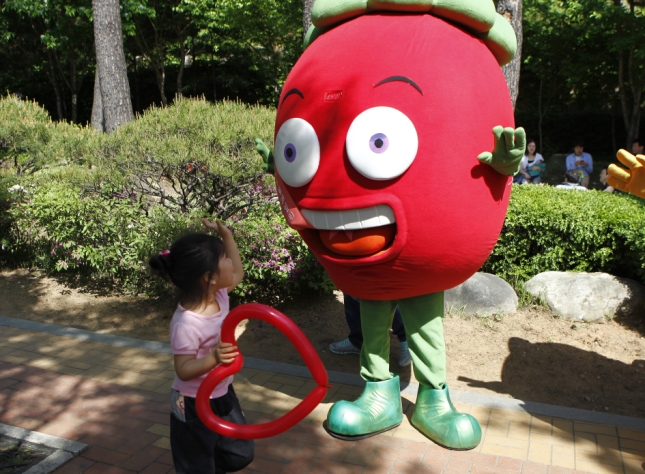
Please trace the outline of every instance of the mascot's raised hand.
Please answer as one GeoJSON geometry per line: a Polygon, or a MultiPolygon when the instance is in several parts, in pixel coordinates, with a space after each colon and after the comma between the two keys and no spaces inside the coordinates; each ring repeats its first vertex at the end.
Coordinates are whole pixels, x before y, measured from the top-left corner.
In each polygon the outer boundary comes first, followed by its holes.
{"type": "Polygon", "coordinates": [[[477,157],[480,161],[489,165],[494,169],[501,174],[509,176],[515,176],[519,172],[521,160],[525,152],[526,144],[526,136],[523,127],[515,129],[508,127],[497,126],[493,128],[493,133],[495,137],[495,147],[493,152],[483,152],[477,157]]]}
{"type": "Polygon", "coordinates": [[[274,158],[273,153],[266,145],[261,139],[257,138],[255,140],[256,145],[256,149],[262,158],[263,162],[262,169],[266,172],[272,174],[274,173],[274,158]]]}
{"type": "Polygon", "coordinates": [[[624,192],[628,192],[637,196],[645,199],[645,155],[634,155],[623,149],[617,151],[617,157],[621,163],[628,167],[628,171],[616,165],[611,164],[608,169],[609,176],[608,181],[609,185],[624,192]]]}

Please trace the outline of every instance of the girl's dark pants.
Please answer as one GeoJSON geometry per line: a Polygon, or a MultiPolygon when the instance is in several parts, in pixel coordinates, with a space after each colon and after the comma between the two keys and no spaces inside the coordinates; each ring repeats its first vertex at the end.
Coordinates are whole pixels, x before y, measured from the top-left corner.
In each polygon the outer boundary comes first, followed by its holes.
{"type": "MultiPolygon", "coordinates": [[[[241,470],[252,462],[254,455],[254,442],[250,440],[241,440],[229,438],[218,434],[212,431],[204,425],[197,415],[194,398],[184,397],[186,422],[181,421],[171,413],[170,428],[170,440],[174,465],[177,474],[222,474],[241,470]]],[[[211,399],[210,404],[213,412],[223,420],[238,424],[247,424],[232,385],[230,385],[227,394],[219,398],[211,399]]]]}

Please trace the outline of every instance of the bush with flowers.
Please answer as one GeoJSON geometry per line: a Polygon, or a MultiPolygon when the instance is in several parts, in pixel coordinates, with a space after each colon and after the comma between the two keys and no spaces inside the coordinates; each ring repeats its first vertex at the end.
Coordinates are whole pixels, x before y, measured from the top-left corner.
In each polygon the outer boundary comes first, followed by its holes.
{"type": "Polygon", "coordinates": [[[248,276],[233,296],[236,301],[258,301],[274,303],[305,293],[331,291],[333,285],[297,233],[286,226],[276,203],[272,177],[261,173],[261,162],[252,139],[257,135],[270,144],[273,133],[274,110],[232,102],[212,104],[204,100],[182,100],[166,108],[154,108],[109,135],[99,135],[87,128],[73,128],[81,139],[72,142],[83,146],[67,147],[70,129],[63,123],[54,123],[38,105],[8,96],[0,99],[0,130],[0,182],[0,265],[38,268],[48,273],[83,279],[83,285],[106,291],[154,294],[168,294],[169,284],[151,276],[147,262],[151,255],[167,247],[183,233],[204,231],[198,217],[221,218],[234,230],[248,276]]]}
{"type": "MultiPolygon", "coordinates": [[[[149,256],[167,247],[185,232],[204,231],[198,217],[222,217],[235,233],[247,276],[234,295],[235,301],[260,301],[273,304],[302,294],[331,291],[333,284],[296,232],[286,225],[276,201],[272,177],[260,174],[261,159],[257,156],[252,138],[258,136],[270,144],[273,133],[274,110],[231,102],[211,104],[203,100],[182,100],[169,107],[153,109],[109,135],[98,135],[90,129],[52,122],[39,105],[0,96],[0,266],[32,266],[48,272],[83,278],[104,289],[151,294],[167,294],[169,285],[151,276],[147,264],[149,256]]],[[[594,192],[583,193],[559,190],[548,186],[515,187],[512,194],[504,229],[484,269],[516,285],[546,270],[603,271],[645,282],[645,202],[629,196],[594,192]]]]}
{"type": "MultiPolygon", "coordinates": [[[[123,291],[132,293],[163,294],[168,292],[169,286],[150,274],[147,262],[151,255],[170,246],[175,239],[186,233],[205,231],[198,217],[205,215],[200,212],[174,213],[159,205],[144,210],[140,202],[129,197],[109,197],[98,195],[84,195],[81,191],[59,183],[49,183],[38,186],[30,193],[22,192],[14,197],[9,213],[12,219],[9,232],[3,236],[1,257],[5,264],[40,268],[48,273],[63,273],[83,280],[86,286],[89,280],[94,287],[102,286],[103,291],[123,291]]],[[[257,301],[274,304],[301,294],[327,292],[333,290],[333,285],[322,268],[295,231],[285,225],[277,203],[267,199],[263,204],[240,216],[234,216],[227,221],[238,243],[245,269],[246,277],[233,296],[237,302],[257,301]]]]}
{"type": "Polygon", "coordinates": [[[247,218],[231,223],[231,228],[241,253],[246,277],[237,289],[235,296],[242,300],[273,302],[298,295],[309,293],[327,293],[332,291],[334,286],[327,274],[305,244],[297,232],[289,227],[282,216],[278,202],[271,200],[255,208],[247,218]]]}

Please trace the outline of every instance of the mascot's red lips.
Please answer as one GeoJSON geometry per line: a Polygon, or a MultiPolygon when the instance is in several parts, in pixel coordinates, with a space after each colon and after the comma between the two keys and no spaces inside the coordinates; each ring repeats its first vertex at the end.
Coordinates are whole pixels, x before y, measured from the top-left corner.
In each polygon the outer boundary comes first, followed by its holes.
{"type": "Polygon", "coordinates": [[[336,254],[347,256],[365,256],[372,255],[382,250],[393,242],[396,232],[396,222],[393,211],[388,205],[378,205],[367,208],[338,211],[317,211],[302,209],[302,214],[311,225],[319,231],[320,239],[323,245],[336,254]]]}

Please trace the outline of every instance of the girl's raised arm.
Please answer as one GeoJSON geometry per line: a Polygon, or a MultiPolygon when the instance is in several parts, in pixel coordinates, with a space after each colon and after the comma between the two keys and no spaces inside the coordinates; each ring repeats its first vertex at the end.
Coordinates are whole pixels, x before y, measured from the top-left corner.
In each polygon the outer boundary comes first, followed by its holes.
{"type": "Polygon", "coordinates": [[[209,222],[207,218],[202,218],[203,224],[208,228],[216,231],[220,235],[225,248],[226,256],[231,259],[233,266],[233,283],[226,289],[229,293],[242,281],[244,274],[240,254],[231,232],[218,218],[215,223],[209,222]]]}

